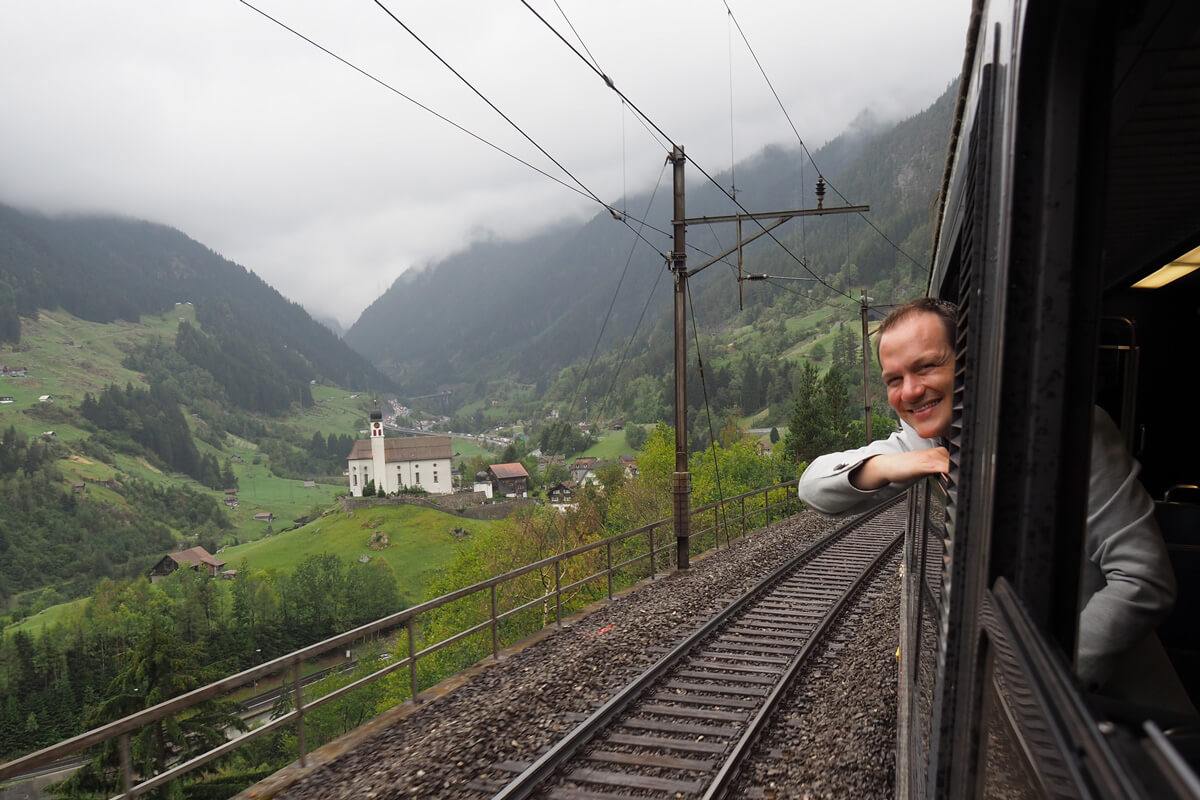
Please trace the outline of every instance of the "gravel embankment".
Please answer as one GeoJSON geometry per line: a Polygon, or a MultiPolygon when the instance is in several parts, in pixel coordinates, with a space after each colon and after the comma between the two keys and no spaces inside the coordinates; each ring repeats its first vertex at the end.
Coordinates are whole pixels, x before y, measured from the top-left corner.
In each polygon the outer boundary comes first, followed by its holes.
{"type": "MultiPolygon", "coordinates": [[[[498,777],[491,765],[505,760],[529,760],[573,726],[571,720],[590,713],[614,691],[661,656],[662,651],[754,584],[785,557],[833,528],[835,523],[810,512],[774,524],[695,564],[688,572],[671,575],[618,599],[592,615],[497,664],[454,691],[424,705],[357,748],[323,766],[279,794],[278,798],[482,798],[470,782],[498,777]]],[[[793,703],[760,751],[760,761],[745,777],[741,796],[778,797],[889,797],[894,769],[895,671],[899,585],[893,568],[872,593],[870,608],[844,620],[818,670],[798,685],[793,703]]]]}

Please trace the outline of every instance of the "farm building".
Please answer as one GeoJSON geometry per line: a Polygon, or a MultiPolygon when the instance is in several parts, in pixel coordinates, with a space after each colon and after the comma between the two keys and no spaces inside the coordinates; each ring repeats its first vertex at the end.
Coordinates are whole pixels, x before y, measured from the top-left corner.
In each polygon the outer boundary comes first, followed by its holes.
{"type": "Polygon", "coordinates": [[[529,475],[522,464],[515,462],[510,463],[490,465],[487,470],[492,484],[494,495],[514,497],[519,496],[525,496],[528,486],[529,475]]]}
{"type": "Polygon", "coordinates": [[[189,567],[195,570],[204,570],[214,576],[226,574],[223,568],[226,562],[218,560],[210,554],[202,547],[197,546],[189,549],[168,554],[155,564],[149,574],[152,583],[158,581],[182,567],[189,567]]]}

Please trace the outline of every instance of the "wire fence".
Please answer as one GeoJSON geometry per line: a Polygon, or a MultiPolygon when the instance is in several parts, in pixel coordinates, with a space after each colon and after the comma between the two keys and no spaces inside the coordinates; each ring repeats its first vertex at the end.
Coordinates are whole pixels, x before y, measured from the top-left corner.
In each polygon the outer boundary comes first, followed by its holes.
{"type": "MultiPolygon", "coordinates": [[[[443,595],[178,696],[36,752],[0,765],[0,782],[58,765],[66,769],[105,760],[108,766],[97,771],[100,784],[110,783],[117,799],[143,795],[267,735],[289,730],[290,757],[305,767],[310,750],[344,732],[321,725],[312,739],[307,722],[319,710],[373,684],[405,703],[421,702],[420,692],[484,658],[499,659],[502,649],[547,626],[562,626],[563,618],[638,582],[667,574],[675,567],[677,544],[669,517],[566,551],[443,595]],[[182,726],[208,712],[219,699],[238,710],[221,743],[197,753],[177,752],[148,766],[145,741],[153,732],[182,726]],[[280,689],[229,703],[229,695],[241,696],[261,682],[280,689]],[[370,658],[356,658],[355,649],[371,653],[370,658]]],[[[793,480],[692,508],[688,552],[694,555],[730,544],[732,540],[800,510],[793,480]]]]}

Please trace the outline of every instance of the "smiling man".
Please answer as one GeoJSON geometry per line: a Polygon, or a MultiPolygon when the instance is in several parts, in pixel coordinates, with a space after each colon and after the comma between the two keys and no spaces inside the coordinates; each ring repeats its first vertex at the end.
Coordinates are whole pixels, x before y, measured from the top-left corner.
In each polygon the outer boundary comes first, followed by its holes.
{"type": "MultiPolygon", "coordinates": [[[[1111,419],[1097,407],[1094,414],[1089,473],[1089,494],[1076,672],[1084,686],[1120,698],[1159,707],[1192,710],[1153,630],[1173,608],[1176,587],[1166,549],[1154,519],[1154,503],[1136,478],[1139,470],[1111,419]]],[[[901,419],[901,429],[890,436],[854,450],[814,458],[799,480],[798,496],[813,509],[828,514],[856,513],[901,492],[919,478],[949,472],[949,454],[942,440],[950,433],[954,384],[954,342],[957,308],[934,298],[920,298],[898,307],[878,326],[879,359],[890,405],[901,419]]]]}
{"type": "Polygon", "coordinates": [[[903,491],[910,483],[923,476],[949,472],[948,450],[937,440],[948,435],[951,421],[954,374],[954,353],[951,345],[956,322],[956,307],[934,298],[920,298],[896,308],[879,326],[879,358],[890,404],[901,419],[901,429],[888,438],[855,450],[825,455],[814,460],[799,480],[799,497],[814,509],[830,515],[851,512],[903,491]]]}

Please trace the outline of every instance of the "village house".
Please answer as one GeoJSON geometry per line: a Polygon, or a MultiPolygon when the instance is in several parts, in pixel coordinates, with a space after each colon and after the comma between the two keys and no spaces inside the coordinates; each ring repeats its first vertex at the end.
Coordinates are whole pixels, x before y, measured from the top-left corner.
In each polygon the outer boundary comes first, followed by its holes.
{"type": "Polygon", "coordinates": [[[493,499],[493,486],[490,474],[485,470],[476,473],[473,486],[473,491],[477,493],[482,492],[488,500],[493,499]]]}
{"type": "Polygon", "coordinates": [[[619,461],[624,470],[625,476],[631,478],[638,475],[638,470],[636,456],[632,455],[620,455],[619,461]]]}
{"type": "Polygon", "coordinates": [[[197,546],[189,549],[168,554],[155,564],[150,571],[149,576],[152,583],[157,582],[181,567],[188,567],[197,571],[202,570],[213,576],[230,576],[233,572],[223,570],[226,562],[218,560],[210,554],[202,547],[197,546]]]}
{"type": "Polygon", "coordinates": [[[547,489],[547,499],[551,506],[564,513],[568,510],[577,508],[577,504],[575,501],[577,486],[571,481],[562,481],[547,489]]]}
{"type": "Polygon", "coordinates": [[[525,497],[527,492],[529,476],[523,465],[517,462],[490,465],[487,470],[491,480],[494,494],[510,497],[525,497]]]}
{"type": "Polygon", "coordinates": [[[377,494],[391,494],[406,488],[418,487],[432,494],[449,494],[453,492],[451,457],[451,438],[447,436],[419,436],[387,438],[382,423],[382,413],[377,409],[370,414],[369,439],[357,440],[347,458],[349,482],[352,496],[361,497],[365,486],[373,480],[377,494]]]}
{"type": "Polygon", "coordinates": [[[586,483],[597,483],[595,471],[599,464],[598,458],[592,457],[581,457],[575,459],[569,468],[571,475],[571,480],[581,487],[586,483]]]}

